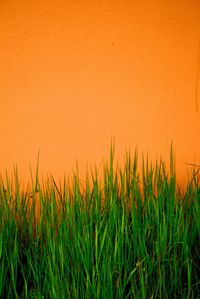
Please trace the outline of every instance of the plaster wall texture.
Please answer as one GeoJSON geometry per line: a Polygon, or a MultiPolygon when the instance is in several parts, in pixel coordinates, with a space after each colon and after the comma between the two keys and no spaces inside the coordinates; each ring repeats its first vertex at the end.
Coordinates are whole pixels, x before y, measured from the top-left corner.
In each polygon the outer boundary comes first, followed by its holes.
{"type": "Polygon", "coordinates": [[[137,145],[139,152],[149,153],[149,157],[153,159],[162,155],[163,159],[169,162],[170,143],[173,142],[176,158],[177,171],[180,177],[184,177],[189,166],[184,163],[200,164],[200,2],[196,0],[169,1],[161,0],[125,1],[121,0],[93,1],[88,0],[64,1],[3,0],[0,4],[0,134],[1,141],[0,152],[0,168],[1,174],[5,169],[12,170],[13,163],[18,163],[20,173],[25,177],[29,172],[29,162],[34,167],[37,157],[38,150],[40,150],[40,168],[43,175],[51,172],[57,177],[62,177],[63,173],[70,173],[78,159],[80,171],[84,173],[87,163],[101,163],[103,158],[109,155],[111,138],[115,138],[116,158],[123,159],[123,154],[128,147],[132,153],[137,145]]]}

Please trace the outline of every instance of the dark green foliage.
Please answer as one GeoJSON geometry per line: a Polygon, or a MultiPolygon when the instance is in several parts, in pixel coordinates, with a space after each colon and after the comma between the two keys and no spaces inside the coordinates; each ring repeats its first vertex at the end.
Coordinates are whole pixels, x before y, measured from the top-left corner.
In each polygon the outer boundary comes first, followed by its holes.
{"type": "Polygon", "coordinates": [[[112,145],[109,164],[104,167],[104,177],[101,181],[96,170],[87,175],[84,186],[78,176],[74,175],[71,187],[64,181],[63,185],[58,186],[53,178],[48,178],[43,188],[38,179],[38,167],[35,181],[32,175],[32,190],[21,190],[19,183],[17,169],[15,169],[15,182],[11,182],[8,178],[0,180],[0,298],[133,298],[189,298],[199,298],[200,282],[200,250],[200,214],[199,210],[200,188],[198,177],[198,171],[194,170],[188,182],[187,190],[183,193],[176,187],[176,178],[172,150],[170,154],[170,172],[168,176],[164,162],[157,162],[153,165],[143,159],[141,172],[137,165],[138,155],[136,150],[133,161],[127,152],[124,168],[114,167],[114,148],[112,145]],[[40,199],[40,218],[36,218],[36,198],[40,199]],[[30,209],[30,200],[34,201],[30,209]]]}

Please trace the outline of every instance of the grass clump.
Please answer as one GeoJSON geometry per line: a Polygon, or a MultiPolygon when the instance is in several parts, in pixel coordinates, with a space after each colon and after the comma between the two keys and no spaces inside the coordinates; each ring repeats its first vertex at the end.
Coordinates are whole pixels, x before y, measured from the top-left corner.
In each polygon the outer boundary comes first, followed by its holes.
{"type": "Polygon", "coordinates": [[[52,177],[47,179],[45,183],[39,182],[37,169],[36,179],[32,181],[32,190],[22,190],[19,183],[17,171],[15,171],[14,182],[7,177],[5,181],[1,176],[0,185],[0,298],[133,298],[199,298],[200,283],[199,274],[200,214],[199,209],[200,189],[198,170],[192,174],[188,181],[187,188],[184,193],[179,190],[176,184],[176,177],[173,157],[171,153],[170,172],[167,176],[165,164],[161,161],[152,165],[148,160],[142,162],[142,170],[138,170],[138,158],[136,150],[133,160],[128,152],[123,167],[114,167],[114,149],[112,145],[109,163],[104,166],[103,181],[99,178],[97,170],[86,176],[86,181],[83,186],[77,174],[73,177],[72,184],[67,184],[66,180],[59,186],[52,177]]]}

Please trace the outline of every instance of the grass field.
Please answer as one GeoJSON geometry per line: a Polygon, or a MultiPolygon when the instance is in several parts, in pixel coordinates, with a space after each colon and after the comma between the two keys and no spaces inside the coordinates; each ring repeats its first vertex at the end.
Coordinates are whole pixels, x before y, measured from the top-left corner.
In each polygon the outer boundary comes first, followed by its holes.
{"type": "Polygon", "coordinates": [[[138,156],[136,150],[133,159],[128,152],[123,167],[114,167],[114,147],[111,146],[109,161],[104,166],[104,179],[100,179],[96,168],[86,176],[84,186],[80,180],[78,174],[74,174],[71,186],[66,179],[60,186],[52,177],[40,182],[38,178],[38,168],[34,179],[31,183],[31,189],[22,190],[19,182],[17,169],[14,174],[14,180],[1,176],[0,181],[0,298],[106,298],[165,298],[200,298],[200,193],[199,172],[200,168],[194,167],[188,180],[186,191],[182,193],[177,186],[173,155],[170,151],[170,171],[168,175],[164,161],[157,161],[153,166],[149,160],[143,160],[141,169],[138,168],[138,156]]]}

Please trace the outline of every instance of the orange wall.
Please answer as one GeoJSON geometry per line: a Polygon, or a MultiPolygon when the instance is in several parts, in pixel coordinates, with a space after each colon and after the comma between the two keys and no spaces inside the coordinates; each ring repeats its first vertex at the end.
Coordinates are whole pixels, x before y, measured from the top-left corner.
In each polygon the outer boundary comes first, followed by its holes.
{"type": "Polygon", "coordinates": [[[103,157],[108,157],[111,137],[115,137],[116,157],[122,157],[127,147],[133,151],[137,145],[139,151],[149,152],[151,157],[162,157],[168,161],[171,140],[173,141],[179,175],[184,176],[187,168],[185,162],[200,164],[200,0],[167,1],[163,0],[91,1],[87,0],[65,1],[1,0],[0,5],[0,147],[0,172],[11,169],[16,161],[22,174],[26,175],[29,171],[29,162],[34,165],[37,158],[37,153],[40,148],[40,167],[43,174],[51,172],[57,177],[62,177],[64,172],[69,173],[78,159],[80,169],[85,169],[86,163],[100,163],[103,157]]]}

